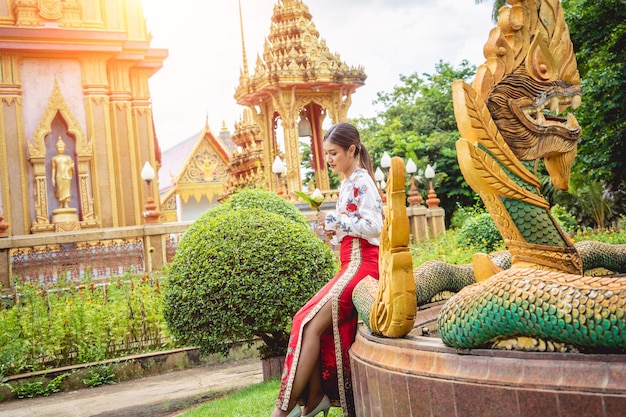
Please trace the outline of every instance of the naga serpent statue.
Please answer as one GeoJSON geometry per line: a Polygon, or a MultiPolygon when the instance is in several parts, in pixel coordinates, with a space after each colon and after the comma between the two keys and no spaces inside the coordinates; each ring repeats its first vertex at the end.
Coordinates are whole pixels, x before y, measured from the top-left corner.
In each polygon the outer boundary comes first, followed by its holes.
{"type": "Polygon", "coordinates": [[[402,275],[395,277],[384,261],[395,249],[381,245],[381,281],[363,280],[355,290],[354,300],[361,317],[375,335],[401,337],[409,333],[415,314],[408,311],[406,288],[414,288],[417,306],[427,304],[434,295],[443,290],[457,292],[441,308],[437,322],[437,334],[446,345],[459,348],[485,347],[526,350],[622,351],[626,346],[626,280],[618,275],[626,271],[626,246],[584,242],[575,245],[551,215],[549,204],[541,194],[537,173],[543,164],[555,188],[566,191],[581,129],[572,113],[561,116],[569,107],[576,109],[581,103],[580,81],[572,44],[559,0],[508,0],[509,4],[500,9],[497,27],[492,29],[484,49],[486,60],[479,68],[471,86],[459,79],[452,86],[455,116],[461,137],[456,144],[459,164],[464,177],[473,190],[479,194],[509,249],[489,255],[475,254],[470,265],[452,265],[437,261],[426,262],[413,270],[414,287],[402,282],[402,275]],[[392,317],[401,331],[387,332],[374,324],[387,321],[392,317]],[[585,272],[601,267],[610,272],[607,276],[587,276],[585,272]]]}

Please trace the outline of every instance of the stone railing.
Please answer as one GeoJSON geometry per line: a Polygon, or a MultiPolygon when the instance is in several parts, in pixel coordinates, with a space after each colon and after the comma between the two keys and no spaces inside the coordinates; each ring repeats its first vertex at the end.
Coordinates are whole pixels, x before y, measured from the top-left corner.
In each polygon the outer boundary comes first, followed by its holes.
{"type": "Polygon", "coordinates": [[[127,272],[149,273],[172,261],[179,240],[191,223],[177,223],[150,224],[128,227],[16,236],[0,238],[0,284],[4,289],[11,288],[13,276],[25,281],[37,281],[43,283],[52,283],[61,277],[72,280],[79,280],[88,275],[95,279],[121,275],[127,272]]]}
{"type": "MultiPolygon", "coordinates": [[[[87,276],[96,279],[106,279],[129,272],[149,273],[172,261],[180,238],[192,222],[154,224],[117,228],[93,229],[81,231],[12,236],[0,238],[0,284],[3,289],[11,288],[13,284],[12,277],[18,277],[24,281],[37,281],[41,283],[52,283],[61,277],[72,280],[79,280],[87,276]]],[[[444,213],[442,208],[427,208],[421,205],[414,205],[407,208],[413,242],[421,241],[445,234],[444,213]]],[[[314,226],[317,215],[304,204],[298,204],[308,221],[314,226]]],[[[334,208],[334,203],[326,202],[322,208],[328,210],[334,208]]]]}

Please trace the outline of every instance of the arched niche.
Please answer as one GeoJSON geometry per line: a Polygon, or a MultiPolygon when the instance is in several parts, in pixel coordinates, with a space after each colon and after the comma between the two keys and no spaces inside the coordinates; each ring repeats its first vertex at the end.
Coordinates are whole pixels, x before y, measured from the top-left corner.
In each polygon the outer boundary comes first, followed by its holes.
{"type": "Polygon", "coordinates": [[[53,90],[39,124],[34,134],[32,142],[28,142],[29,160],[32,167],[32,172],[34,183],[34,199],[35,217],[31,226],[31,233],[58,231],[68,231],[100,226],[94,211],[92,192],[91,170],[93,159],[92,146],[63,97],[57,82],[55,81],[53,90]],[[56,154],[56,144],[60,137],[66,144],[65,154],[71,157],[74,162],[74,176],[72,180],[70,206],[76,209],[76,221],[51,222],[52,214],[58,208],[59,203],[55,198],[54,190],[51,179],[52,174],[51,161],[56,154]]]}

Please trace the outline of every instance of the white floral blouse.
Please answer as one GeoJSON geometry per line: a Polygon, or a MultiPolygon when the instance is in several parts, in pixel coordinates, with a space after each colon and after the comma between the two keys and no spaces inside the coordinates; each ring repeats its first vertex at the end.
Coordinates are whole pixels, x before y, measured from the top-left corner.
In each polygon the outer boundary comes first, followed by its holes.
{"type": "Polygon", "coordinates": [[[377,187],[368,172],[363,168],[358,168],[347,178],[342,181],[335,212],[326,213],[325,224],[325,230],[335,230],[335,235],[330,243],[339,244],[345,236],[352,236],[366,239],[370,244],[380,246],[380,236],[383,224],[382,215],[382,202],[377,187]]]}

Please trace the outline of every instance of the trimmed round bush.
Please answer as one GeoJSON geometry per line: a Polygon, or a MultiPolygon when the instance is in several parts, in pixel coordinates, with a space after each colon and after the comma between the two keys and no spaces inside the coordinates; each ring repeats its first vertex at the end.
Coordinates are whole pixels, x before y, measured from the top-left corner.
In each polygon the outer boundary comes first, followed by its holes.
{"type": "Polygon", "coordinates": [[[243,189],[237,192],[226,201],[226,205],[233,209],[252,208],[257,208],[277,214],[301,224],[308,225],[306,218],[299,209],[276,194],[272,192],[256,189],[243,189]]]}
{"type": "Polygon", "coordinates": [[[196,221],[206,221],[208,218],[234,210],[249,208],[257,208],[277,214],[301,224],[308,225],[306,218],[295,205],[290,203],[276,194],[268,191],[257,189],[241,189],[234,194],[221,204],[211,208],[202,214],[196,221]]]}
{"type": "Polygon", "coordinates": [[[485,212],[468,218],[458,232],[457,237],[457,243],[461,246],[471,247],[489,252],[491,252],[503,243],[500,233],[493,220],[488,212],[485,212]]]}
{"type": "Polygon", "coordinates": [[[198,347],[202,353],[220,353],[226,355],[233,344],[244,341],[250,345],[257,336],[265,343],[260,349],[262,358],[285,355],[292,317],[306,301],[320,289],[333,275],[336,268],[331,250],[313,232],[308,224],[294,221],[287,217],[257,208],[235,208],[228,205],[206,213],[193,223],[180,241],[175,258],[169,270],[169,279],[164,298],[164,315],[171,331],[183,342],[198,347]]]}

